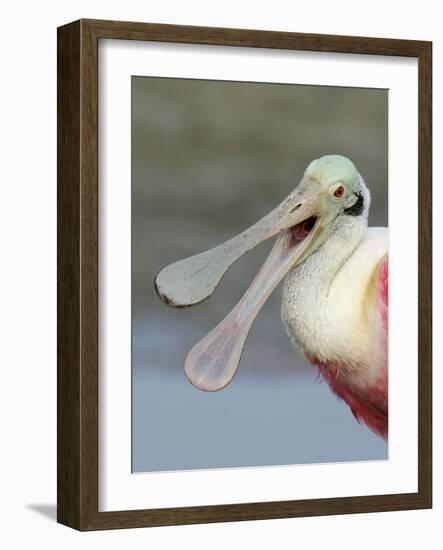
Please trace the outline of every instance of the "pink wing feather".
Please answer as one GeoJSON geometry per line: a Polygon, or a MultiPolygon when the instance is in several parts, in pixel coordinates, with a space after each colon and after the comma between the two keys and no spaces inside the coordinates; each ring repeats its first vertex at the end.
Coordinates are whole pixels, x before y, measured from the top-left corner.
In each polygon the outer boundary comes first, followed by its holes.
{"type": "Polygon", "coordinates": [[[388,255],[386,255],[381,261],[379,268],[378,276],[377,293],[377,303],[378,307],[382,320],[384,329],[387,333],[388,327],[388,255]]]}
{"type": "Polygon", "coordinates": [[[341,365],[332,363],[325,363],[314,357],[309,357],[310,362],[317,366],[321,375],[328,383],[333,392],[348,404],[357,420],[367,425],[373,432],[386,439],[388,434],[388,254],[381,259],[376,268],[376,284],[375,309],[372,366],[377,375],[371,385],[364,389],[355,387],[344,380],[339,375],[341,365]]]}
{"type": "Polygon", "coordinates": [[[387,381],[388,359],[388,255],[386,254],[379,264],[377,277],[376,300],[376,304],[377,312],[375,320],[375,325],[373,347],[373,359],[377,370],[386,380],[386,402],[387,400],[387,381]]]}
{"type": "Polygon", "coordinates": [[[373,346],[373,356],[374,368],[378,374],[377,381],[370,391],[370,399],[375,406],[372,415],[364,416],[363,414],[361,419],[376,433],[387,439],[388,431],[388,314],[389,278],[388,255],[386,254],[379,263],[378,266],[376,293],[376,310],[373,346]]]}

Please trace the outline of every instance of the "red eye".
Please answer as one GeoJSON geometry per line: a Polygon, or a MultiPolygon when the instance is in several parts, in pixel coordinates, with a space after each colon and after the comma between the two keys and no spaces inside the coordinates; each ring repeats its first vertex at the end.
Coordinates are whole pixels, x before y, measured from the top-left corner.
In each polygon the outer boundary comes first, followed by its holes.
{"type": "Polygon", "coordinates": [[[338,186],[334,192],[334,196],[337,198],[342,198],[344,194],[345,189],[344,188],[341,184],[339,187],[338,186]]]}

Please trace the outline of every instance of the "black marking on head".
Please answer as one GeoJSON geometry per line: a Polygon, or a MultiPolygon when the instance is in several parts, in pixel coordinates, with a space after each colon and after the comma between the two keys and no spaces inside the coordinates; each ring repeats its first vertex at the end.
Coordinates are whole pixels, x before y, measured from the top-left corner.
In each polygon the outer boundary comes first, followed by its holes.
{"type": "Polygon", "coordinates": [[[343,210],[343,213],[347,215],[353,216],[357,216],[362,215],[364,208],[364,200],[363,195],[359,192],[357,193],[353,193],[356,195],[357,199],[355,203],[351,206],[343,210]]]}

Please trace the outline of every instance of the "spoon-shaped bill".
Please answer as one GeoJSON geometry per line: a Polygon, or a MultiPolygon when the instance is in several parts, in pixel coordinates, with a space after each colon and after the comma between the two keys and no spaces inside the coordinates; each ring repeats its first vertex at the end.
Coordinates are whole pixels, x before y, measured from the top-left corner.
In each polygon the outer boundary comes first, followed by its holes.
{"type": "Polygon", "coordinates": [[[304,240],[294,246],[291,230],[286,231],[279,236],[267,259],[256,277],[242,298],[224,320],[194,346],[186,358],[184,368],[187,377],[193,385],[199,389],[207,391],[216,391],[225,387],[233,378],[237,370],[248,333],[258,313],[270,295],[294,264],[302,260],[310,242],[314,239],[318,229],[315,225],[310,235],[304,240]]]}
{"type": "Polygon", "coordinates": [[[185,307],[197,304],[210,296],[229,267],[244,254],[263,241],[270,238],[317,213],[319,202],[320,185],[315,181],[305,177],[297,187],[287,196],[285,200],[260,220],[246,230],[227,241],[209,250],[173,263],[162,269],[155,278],[155,287],[158,295],[165,304],[174,307],[185,307]]]}

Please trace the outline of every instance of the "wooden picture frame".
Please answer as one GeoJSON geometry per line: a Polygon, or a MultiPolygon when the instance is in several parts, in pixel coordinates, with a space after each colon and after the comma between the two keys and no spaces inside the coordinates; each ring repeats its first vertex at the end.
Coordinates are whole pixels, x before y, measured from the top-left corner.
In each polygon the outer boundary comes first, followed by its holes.
{"type": "Polygon", "coordinates": [[[431,175],[432,111],[431,102],[432,46],[431,42],[372,38],[322,35],[91,20],[80,20],[58,28],[58,433],[58,522],[80,530],[90,530],[264,519],[428,508],[432,507],[431,326],[432,206],[431,175]],[[288,501],[107,512],[98,512],[98,183],[98,43],[100,39],[131,40],[357,54],[412,57],[418,59],[419,75],[419,175],[419,294],[418,423],[418,491],[414,493],[288,501]]]}

